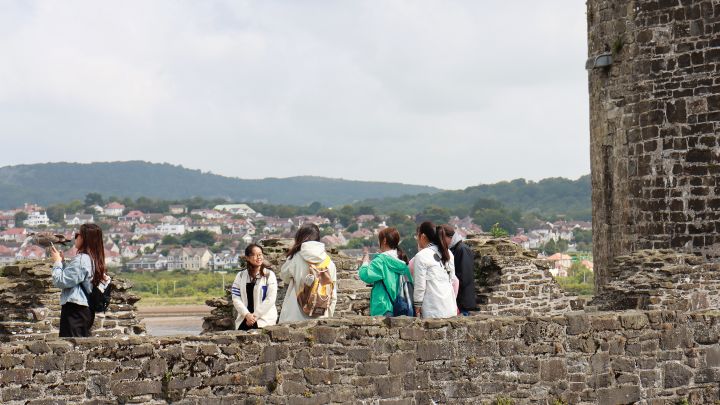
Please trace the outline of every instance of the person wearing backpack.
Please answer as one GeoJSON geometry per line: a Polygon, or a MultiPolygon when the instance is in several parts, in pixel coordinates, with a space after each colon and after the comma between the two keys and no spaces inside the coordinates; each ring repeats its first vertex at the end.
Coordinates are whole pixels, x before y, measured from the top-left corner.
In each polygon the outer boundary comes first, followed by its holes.
{"type": "Polygon", "coordinates": [[[77,255],[67,264],[63,266],[63,255],[52,245],[50,253],[53,261],[52,280],[55,287],[62,289],[60,299],[61,308],[59,337],[90,337],[95,315],[95,311],[90,308],[89,296],[98,288],[101,294],[107,290],[111,280],[106,271],[102,229],[95,224],[83,224],[75,235],[74,245],[77,250],[77,255]]]}
{"type": "MultiPolygon", "coordinates": [[[[412,316],[412,312],[403,314],[396,313],[394,303],[404,295],[399,293],[406,283],[401,283],[401,278],[404,277],[403,281],[412,283],[412,278],[407,263],[407,258],[399,247],[400,235],[396,228],[385,228],[378,233],[378,241],[381,253],[370,262],[368,254],[366,250],[362,260],[362,264],[359,269],[359,278],[366,283],[373,285],[370,298],[370,316],[391,316],[408,315],[412,316]]],[[[412,306],[408,306],[408,310],[412,310],[412,306]]]]}
{"type": "Polygon", "coordinates": [[[279,324],[329,317],[333,316],[337,298],[337,287],[336,268],[330,257],[325,250],[325,245],[320,242],[320,231],[316,224],[306,223],[300,227],[296,233],[293,246],[288,250],[287,261],[281,266],[280,277],[288,286],[279,317],[279,324]]]}
{"type": "Polygon", "coordinates": [[[277,295],[277,282],[274,272],[264,267],[264,253],[262,247],[256,244],[249,244],[245,250],[245,257],[247,264],[247,268],[239,271],[231,287],[232,302],[237,314],[235,321],[235,329],[246,331],[276,324],[278,315],[275,303],[277,295]]]}
{"type": "Polygon", "coordinates": [[[416,315],[423,318],[443,318],[455,316],[458,312],[452,285],[452,277],[454,273],[454,259],[452,254],[449,250],[445,238],[445,233],[442,227],[435,227],[429,220],[418,225],[416,236],[419,251],[414,258],[414,291],[413,295],[416,315]]]}

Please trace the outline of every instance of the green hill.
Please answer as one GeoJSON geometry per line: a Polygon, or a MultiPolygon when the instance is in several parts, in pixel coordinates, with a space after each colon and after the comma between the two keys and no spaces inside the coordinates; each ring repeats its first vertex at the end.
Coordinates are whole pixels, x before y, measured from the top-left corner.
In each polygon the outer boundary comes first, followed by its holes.
{"type": "Polygon", "coordinates": [[[0,208],[18,207],[27,201],[45,205],[68,202],[75,199],[83,200],[86,194],[94,192],[107,196],[160,198],[170,200],[196,197],[211,198],[225,198],[232,201],[259,201],[277,204],[307,205],[317,200],[327,206],[346,204],[365,199],[395,197],[425,193],[435,193],[441,190],[432,187],[379,182],[353,181],[310,176],[248,180],[217,175],[168,164],[157,164],[138,161],[81,164],[75,163],[48,163],[0,167],[0,208]]]}
{"type": "Polygon", "coordinates": [[[536,212],[545,216],[562,215],[579,220],[591,220],[591,190],[590,175],[585,175],[576,180],[571,180],[563,178],[548,178],[536,182],[519,179],[492,184],[469,187],[463,190],[447,191],[431,194],[422,194],[397,198],[371,199],[357,203],[360,206],[373,206],[378,213],[403,212],[419,212],[430,206],[438,206],[458,215],[465,215],[470,214],[473,207],[481,199],[494,200],[500,202],[504,207],[526,213],[536,212]]]}

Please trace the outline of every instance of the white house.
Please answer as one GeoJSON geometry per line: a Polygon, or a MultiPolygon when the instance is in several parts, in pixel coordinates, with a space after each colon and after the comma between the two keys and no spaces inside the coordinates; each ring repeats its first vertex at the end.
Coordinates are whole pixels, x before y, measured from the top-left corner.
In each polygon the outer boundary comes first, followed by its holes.
{"type": "Polygon", "coordinates": [[[71,215],[65,214],[64,217],[64,221],[69,225],[80,225],[94,222],[94,218],[92,214],[83,214],[78,213],[74,214],[69,214],[71,215]]]}
{"type": "Polygon", "coordinates": [[[169,208],[169,212],[174,215],[179,215],[187,213],[187,209],[188,208],[183,205],[170,205],[169,208]]]}
{"type": "Polygon", "coordinates": [[[103,215],[117,217],[122,216],[123,213],[125,209],[124,205],[117,202],[111,202],[105,206],[103,210],[103,215]]]}
{"type": "Polygon", "coordinates": [[[158,271],[167,269],[167,265],[168,261],[162,254],[151,254],[147,255],[143,255],[137,258],[128,261],[126,265],[129,271],[158,271]]]}
{"type": "Polygon", "coordinates": [[[164,235],[182,235],[186,233],[186,228],[184,224],[179,224],[163,223],[155,227],[156,233],[164,235]]]}
{"type": "Polygon", "coordinates": [[[216,205],[213,210],[220,211],[226,211],[231,213],[234,215],[251,216],[257,214],[252,208],[245,204],[223,204],[221,205],[216,205]]]}
{"type": "Polygon", "coordinates": [[[206,231],[220,235],[222,234],[222,226],[218,224],[192,224],[187,227],[187,231],[189,232],[206,231]]]}
{"type": "Polygon", "coordinates": [[[27,237],[28,233],[25,228],[12,228],[4,231],[0,231],[0,240],[20,243],[24,241],[27,237]]]}
{"type": "Polygon", "coordinates": [[[190,212],[191,215],[195,216],[199,216],[206,219],[220,219],[226,217],[224,216],[226,215],[221,212],[213,210],[203,209],[195,209],[190,212]]]}
{"type": "Polygon", "coordinates": [[[219,253],[214,254],[212,259],[211,264],[212,269],[217,270],[226,270],[237,269],[239,265],[239,254],[228,251],[230,250],[225,250],[219,253]]]}
{"type": "Polygon", "coordinates": [[[46,226],[50,224],[50,221],[48,217],[45,212],[34,211],[30,213],[27,219],[22,223],[26,226],[42,226],[42,225],[46,226]]]}

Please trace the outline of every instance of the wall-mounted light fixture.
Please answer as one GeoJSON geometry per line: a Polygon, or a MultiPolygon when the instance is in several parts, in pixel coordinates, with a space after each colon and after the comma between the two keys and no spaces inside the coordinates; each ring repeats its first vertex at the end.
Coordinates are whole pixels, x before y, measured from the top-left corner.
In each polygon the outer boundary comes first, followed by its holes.
{"type": "Polygon", "coordinates": [[[604,53],[594,57],[592,57],[587,60],[585,66],[586,70],[601,68],[606,68],[613,64],[613,58],[611,53],[604,53]]]}

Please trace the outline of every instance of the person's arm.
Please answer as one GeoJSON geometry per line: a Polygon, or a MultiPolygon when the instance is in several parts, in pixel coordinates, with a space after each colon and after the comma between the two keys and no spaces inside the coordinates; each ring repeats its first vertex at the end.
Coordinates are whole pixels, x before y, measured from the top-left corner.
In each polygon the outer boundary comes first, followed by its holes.
{"type": "Polygon", "coordinates": [[[383,279],[384,278],[381,266],[378,263],[379,260],[373,260],[372,262],[362,265],[359,270],[359,278],[364,282],[368,284],[372,284],[383,279]]]}
{"type": "MultiPolygon", "coordinates": [[[[259,305],[254,309],[254,314],[256,318],[261,318],[267,313],[274,307],[277,295],[277,289],[278,287],[276,277],[274,272],[267,270],[269,274],[268,273],[267,280],[267,290],[265,299],[261,301],[259,305]]],[[[262,287],[261,292],[262,294],[262,287]]]]}
{"type": "Polygon", "coordinates": [[[242,273],[243,272],[239,272],[236,277],[232,285],[231,290],[232,299],[233,305],[237,312],[240,318],[244,318],[249,312],[245,304],[243,303],[241,295],[241,288],[245,288],[245,285],[241,285],[242,273]]]}
{"type": "Polygon", "coordinates": [[[337,280],[337,273],[335,264],[332,261],[330,264],[331,278],[333,285],[333,293],[328,312],[328,316],[331,317],[334,315],[335,307],[336,307],[338,291],[337,280]]]}
{"type": "Polygon", "coordinates": [[[413,297],[414,305],[416,309],[422,307],[424,297],[426,289],[427,266],[424,260],[416,255],[414,262],[414,272],[413,276],[414,280],[414,288],[413,297]]]}
{"type": "Polygon", "coordinates": [[[83,264],[82,259],[82,254],[77,254],[74,259],[63,268],[62,262],[56,260],[53,265],[52,276],[53,285],[58,288],[65,289],[74,287],[83,282],[87,278],[88,270],[83,264]]]}
{"type": "Polygon", "coordinates": [[[280,275],[280,279],[286,284],[284,285],[288,285],[291,280],[292,280],[294,275],[292,269],[293,267],[291,263],[293,259],[289,259],[285,261],[281,267],[280,275]]]}

